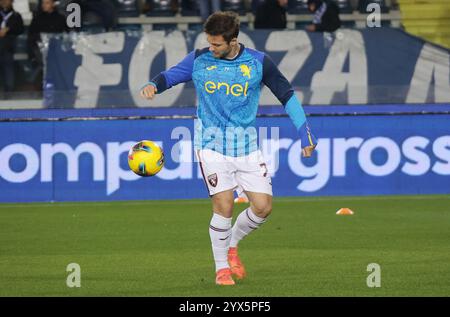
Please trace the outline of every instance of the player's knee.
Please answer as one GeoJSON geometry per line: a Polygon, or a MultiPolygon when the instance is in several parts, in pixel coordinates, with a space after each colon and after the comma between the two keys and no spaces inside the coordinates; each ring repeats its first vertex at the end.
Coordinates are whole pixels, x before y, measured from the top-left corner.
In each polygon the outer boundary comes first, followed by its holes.
{"type": "Polygon", "coordinates": [[[272,210],[272,204],[270,203],[268,203],[263,210],[263,218],[265,218],[269,216],[271,214],[272,210]]]}
{"type": "Polygon", "coordinates": [[[233,194],[232,192],[228,193],[224,192],[223,193],[215,194],[212,198],[213,211],[218,214],[224,217],[229,218],[232,216],[234,205],[234,201],[233,194]]]}
{"type": "Polygon", "coordinates": [[[222,202],[214,204],[213,208],[215,213],[217,213],[222,216],[228,218],[229,218],[232,216],[233,210],[233,202],[231,203],[225,202],[222,202]]]}
{"type": "Polygon", "coordinates": [[[272,210],[272,203],[270,202],[265,202],[265,203],[252,206],[252,210],[258,217],[265,218],[269,216],[271,214],[272,210]]]}

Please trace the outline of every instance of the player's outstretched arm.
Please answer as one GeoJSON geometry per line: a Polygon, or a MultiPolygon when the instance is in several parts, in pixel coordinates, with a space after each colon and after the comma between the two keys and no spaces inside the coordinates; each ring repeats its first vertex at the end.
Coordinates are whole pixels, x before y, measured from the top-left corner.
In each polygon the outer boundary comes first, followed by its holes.
{"type": "Polygon", "coordinates": [[[286,113],[287,113],[295,126],[301,138],[302,150],[302,155],[305,157],[310,157],[317,146],[317,140],[311,132],[306,116],[301,103],[295,94],[294,89],[286,78],[282,74],[270,58],[266,55],[264,56],[263,73],[263,82],[281,102],[285,108],[286,113]]]}
{"type": "Polygon", "coordinates": [[[285,109],[290,118],[297,129],[301,139],[302,149],[302,155],[305,157],[310,157],[315,149],[317,145],[317,140],[312,133],[304,111],[302,106],[294,92],[292,94],[288,101],[285,105],[285,109]]]}
{"type": "Polygon", "coordinates": [[[150,82],[143,86],[140,92],[141,97],[148,99],[153,99],[155,95],[161,93],[170,88],[180,83],[186,82],[191,80],[192,78],[193,65],[195,57],[196,52],[194,51],[189,54],[181,61],[176,65],[167,70],[160,73],[151,80],[150,82]]]}

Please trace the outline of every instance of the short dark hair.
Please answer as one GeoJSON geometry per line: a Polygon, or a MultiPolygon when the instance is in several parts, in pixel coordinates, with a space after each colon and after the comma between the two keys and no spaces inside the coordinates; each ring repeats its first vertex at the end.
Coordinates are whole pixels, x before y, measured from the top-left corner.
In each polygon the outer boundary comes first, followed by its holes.
{"type": "Polygon", "coordinates": [[[217,11],[208,17],[204,25],[204,29],[205,33],[215,36],[222,35],[225,41],[228,43],[234,38],[237,38],[239,34],[239,16],[235,12],[229,11],[217,11]]]}

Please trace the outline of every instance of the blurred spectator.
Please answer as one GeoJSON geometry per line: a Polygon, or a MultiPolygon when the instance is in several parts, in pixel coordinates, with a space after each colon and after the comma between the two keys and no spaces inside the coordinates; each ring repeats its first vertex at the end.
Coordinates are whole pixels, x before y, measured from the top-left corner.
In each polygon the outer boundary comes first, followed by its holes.
{"type": "Polygon", "coordinates": [[[40,9],[34,15],[28,30],[27,49],[30,62],[33,69],[33,74],[31,80],[35,82],[37,87],[41,87],[43,66],[42,55],[38,45],[41,40],[41,33],[61,33],[68,30],[65,16],[59,13],[56,7],[55,0],[42,0],[40,9]],[[39,74],[39,78],[35,79],[39,74]]]}
{"type": "Polygon", "coordinates": [[[23,21],[21,15],[12,8],[13,0],[0,0],[0,78],[6,92],[14,91],[14,54],[16,37],[24,31],[23,21]]]}
{"type": "Polygon", "coordinates": [[[314,13],[314,16],[312,24],[307,26],[306,29],[312,32],[333,32],[341,26],[341,22],[339,16],[339,9],[337,5],[333,1],[327,0],[308,0],[308,10],[312,13],[314,13]]]}
{"type": "Polygon", "coordinates": [[[286,28],[286,11],[288,3],[288,0],[266,0],[256,8],[254,28],[258,29],[282,29],[286,28]]]}
{"type": "Polygon", "coordinates": [[[200,13],[201,16],[203,21],[206,21],[209,15],[217,11],[221,11],[221,0],[197,0],[197,3],[199,7],[200,13]]]}

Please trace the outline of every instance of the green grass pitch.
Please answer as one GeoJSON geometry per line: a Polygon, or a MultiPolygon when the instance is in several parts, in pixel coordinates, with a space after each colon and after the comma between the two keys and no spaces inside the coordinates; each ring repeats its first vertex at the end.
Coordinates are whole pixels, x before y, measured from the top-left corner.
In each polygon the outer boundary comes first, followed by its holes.
{"type": "MultiPolygon", "coordinates": [[[[247,268],[248,278],[231,287],[219,287],[214,284],[214,268],[208,232],[211,210],[209,200],[74,203],[0,204],[0,296],[276,296],[450,296],[450,196],[427,196],[332,197],[314,198],[275,198],[272,214],[266,224],[242,241],[240,245],[240,256],[247,268]],[[81,288],[69,288],[66,284],[68,263],[78,263],[81,268],[81,288]],[[378,263],[381,268],[381,288],[369,288],[366,284],[368,263],[378,263]],[[339,216],[334,213],[341,207],[349,207],[356,213],[351,216],[339,216]]],[[[234,217],[247,205],[236,205],[234,217]]]]}

